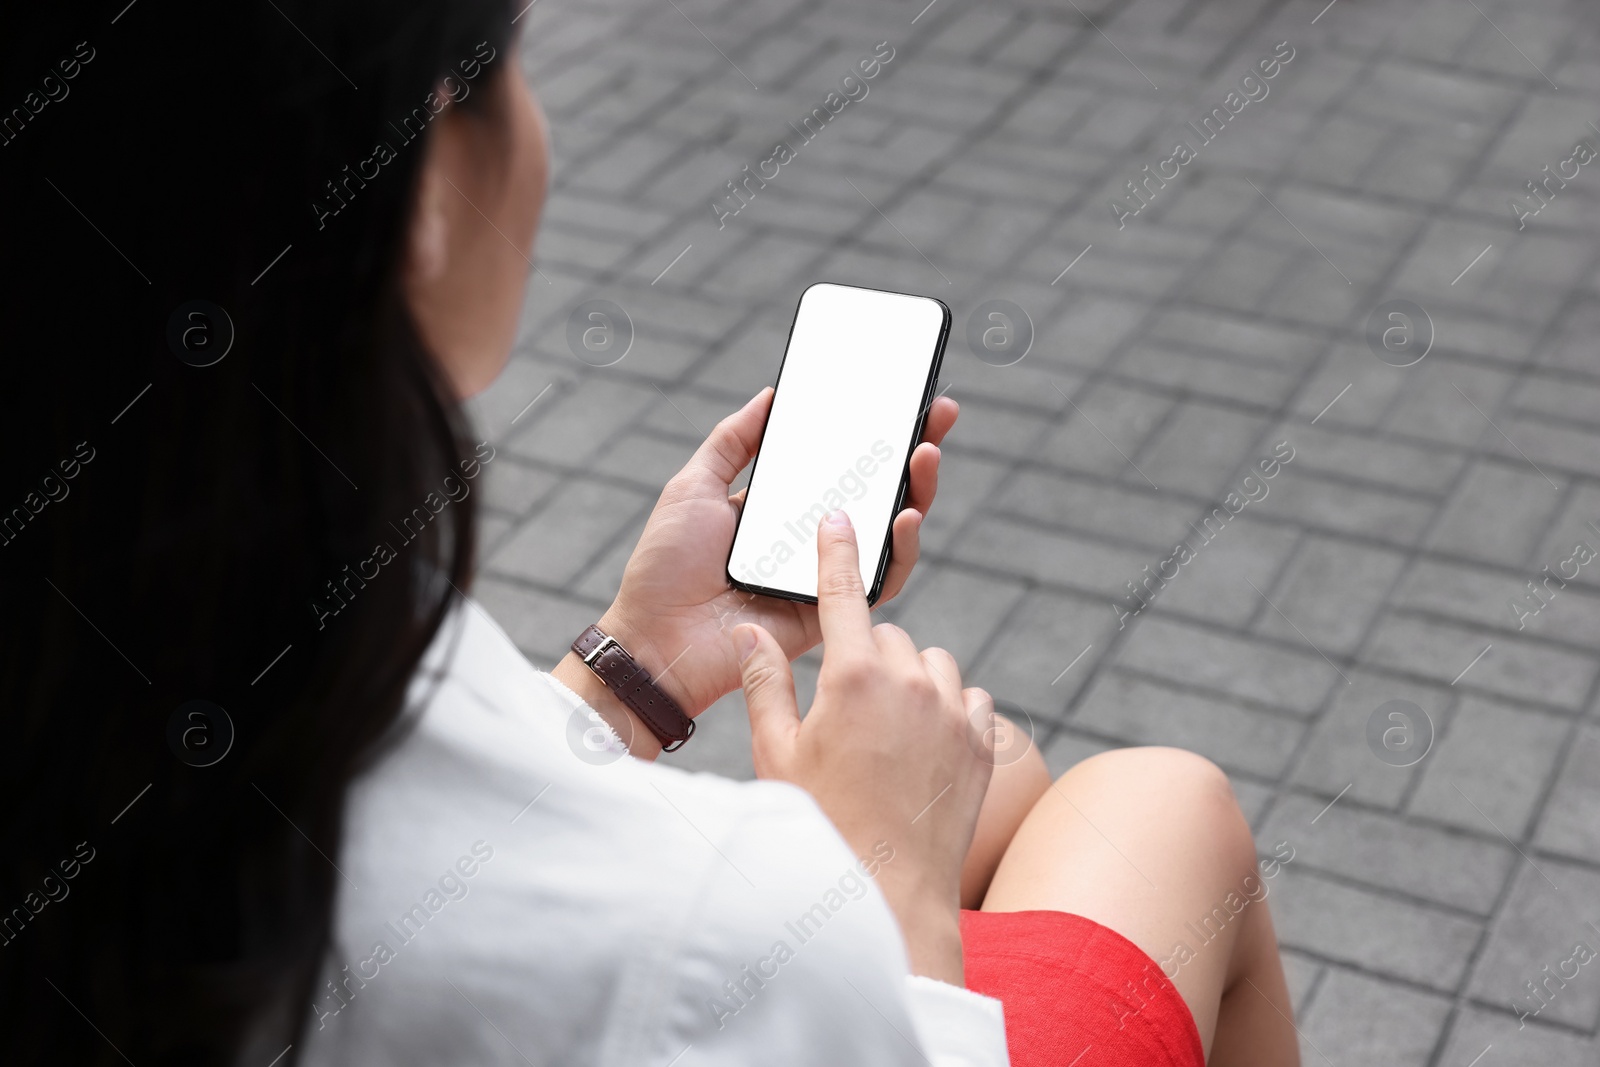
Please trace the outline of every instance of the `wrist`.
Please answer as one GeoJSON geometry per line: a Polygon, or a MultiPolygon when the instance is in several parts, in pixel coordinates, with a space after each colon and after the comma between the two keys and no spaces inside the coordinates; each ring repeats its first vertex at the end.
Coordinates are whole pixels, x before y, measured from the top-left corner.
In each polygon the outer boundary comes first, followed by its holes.
{"type": "Polygon", "coordinates": [[[669,696],[691,718],[697,717],[710,704],[697,696],[684,669],[696,658],[687,642],[678,643],[661,636],[659,627],[614,602],[595,624],[602,631],[616,640],[648,671],[654,684],[669,696]]]}
{"type": "Polygon", "coordinates": [[[900,925],[906,946],[911,973],[964,987],[964,968],[960,929],[959,900],[951,894],[911,893],[896,892],[893,887],[885,887],[885,893],[900,925]]]}
{"type": "Polygon", "coordinates": [[[569,651],[550,673],[575,693],[602,718],[626,745],[630,755],[641,759],[652,760],[658,757],[662,748],[661,743],[638,716],[619,699],[576,653],[569,651]]]}
{"type": "MultiPolygon", "coordinates": [[[[638,758],[654,759],[662,752],[663,743],[642,717],[611,688],[599,670],[577,652],[569,651],[550,673],[580,696],[625,743],[630,754],[638,758]]],[[[613,606],[594,624],[600,633],[614,640],[649,676],[654,685],[673,701],[691,718],[704,708],[688,696],[683,686],[673,677],[675,661],[663,660],[658,644],[644,637],[644,631],[630,622],[627,615],[613,606]]]]}

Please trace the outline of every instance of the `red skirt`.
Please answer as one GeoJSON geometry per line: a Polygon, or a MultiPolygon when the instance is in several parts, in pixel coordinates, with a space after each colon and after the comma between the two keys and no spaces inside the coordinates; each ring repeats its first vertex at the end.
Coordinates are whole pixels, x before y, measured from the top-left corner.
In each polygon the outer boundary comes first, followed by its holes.
{"type": "Polygon", "coordinates": [[[1071,1067],[1082,1062],[1082,1067],[1204,1067],[1203,1044],[1188,1005],[1154,960],[1125,937],[1087,918],[1059,911],[987,912],[962,910],[961,929],[967,988],[1003,1001],[1011,1067],[1071,1067]]]}

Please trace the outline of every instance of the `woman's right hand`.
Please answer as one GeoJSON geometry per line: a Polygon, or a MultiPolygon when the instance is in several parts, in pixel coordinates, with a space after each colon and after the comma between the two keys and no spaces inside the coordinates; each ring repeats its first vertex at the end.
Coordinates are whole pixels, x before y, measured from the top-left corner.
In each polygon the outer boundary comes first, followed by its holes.
{"type": "Polygon", "coordinates": [[[808,790],[858,856],[867,857],[887,843],[894,857],[880,866],[876,880],[901,924],[913,973],[964,985],[959,930],[959,879],[993,767],[988,724],[994,705],[983,689],[961,687],[959,668],[950,653],[934,647],[919,652],[906,631],[888,623],[873,626],[861,581],[854,531],[843,511],[836,511],[819,525],[819,614],[824,650],[814,703],[802,721],[787,657],[771,634],[748,623],[734,629],[752,728],[754,766],[758,777],[788,780],[808,790]]]}

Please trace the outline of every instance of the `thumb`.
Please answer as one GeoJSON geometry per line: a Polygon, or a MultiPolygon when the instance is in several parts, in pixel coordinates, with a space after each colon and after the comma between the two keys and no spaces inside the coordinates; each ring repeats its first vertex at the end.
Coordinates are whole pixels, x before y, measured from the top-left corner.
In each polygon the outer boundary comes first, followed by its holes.
{"type": "Polygon", "coordinates": [[[751,725],[753,759],[759,777],[779,776],[778,768],[787,763],[800,722],[793,680],[788,660],[775,639],[761,626],[743,623],[733,630],[734,644],[741,658],[742,681],[751,725]]]}
{"type": "Polygon", "coordinates": [[[763,389],[738,411],[722,419],[696,451],[685,470],[716,479],[725,494],[727,488],[755,456],[761,441],[773,392],[769,386],[763,389]]]}

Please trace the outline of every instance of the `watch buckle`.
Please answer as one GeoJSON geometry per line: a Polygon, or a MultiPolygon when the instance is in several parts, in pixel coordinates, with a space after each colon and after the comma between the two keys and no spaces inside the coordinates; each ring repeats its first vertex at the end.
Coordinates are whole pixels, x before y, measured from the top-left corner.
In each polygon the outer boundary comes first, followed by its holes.
{"type": "Polygon", "coordinates": [[[592,666],[596,659],[611,647],[615,647],[626,651],[615,638],[606,634],[601,641],[583,657],[583,663],[587,666],[592,666]]]}

